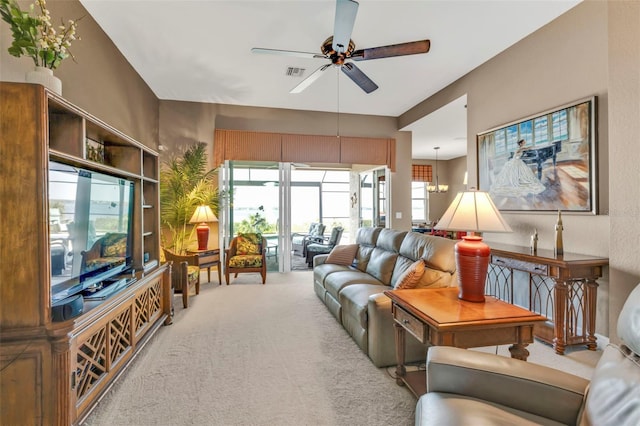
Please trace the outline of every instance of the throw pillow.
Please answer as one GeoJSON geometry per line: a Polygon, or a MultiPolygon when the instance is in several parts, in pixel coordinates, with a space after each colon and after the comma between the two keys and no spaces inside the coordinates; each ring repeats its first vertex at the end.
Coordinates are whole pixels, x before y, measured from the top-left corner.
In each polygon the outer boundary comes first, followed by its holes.
{"type": "Polygon", "coordinates": [[[236,254],[241,255],[260,254],[259,245],[252,241],[251,237],[243,236],[238,236],[236,242],[236,254]]]}
{"type": "Polygon", "coordinates": [[[351,244],[347,245],[341,245],[335,246],[329,254],[325,262],[326,263],[336,264],[341,265],[348,266],[352,264],[358,249],[358,244],[351,244]]]}
{"type": "Polygon", "coordinates": [[[425,267],[424,262],[421,258],[409,266],[409,267],[398,279],[395,289],[412,289],[416,287],[419,282],[425,271],[425,267]]]}

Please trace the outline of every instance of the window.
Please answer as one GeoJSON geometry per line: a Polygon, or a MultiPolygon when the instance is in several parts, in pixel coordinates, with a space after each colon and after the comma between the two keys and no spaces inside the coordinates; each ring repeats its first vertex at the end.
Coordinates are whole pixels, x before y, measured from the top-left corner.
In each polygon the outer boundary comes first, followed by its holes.
{"type": "Polygon", "coordinates": [[[426,223],[428,220],[428,193],[426,188],[427,182],[414,182],[411,183],[411,193],[412,215],[412,223],[426,223]]]}

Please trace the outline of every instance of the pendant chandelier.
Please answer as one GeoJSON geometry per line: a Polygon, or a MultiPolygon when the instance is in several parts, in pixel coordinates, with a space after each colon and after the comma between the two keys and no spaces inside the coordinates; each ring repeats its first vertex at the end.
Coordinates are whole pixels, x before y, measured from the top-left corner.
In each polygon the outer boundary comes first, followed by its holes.
{"type": "Polygon", "coordinates": [[[444,185],[439,185],[438,174],[438,151],[441,147],[434,147],[434,150],[436,150],[435,174],[435,185],[432,184],[434,183],[430,183],[427,187],[428,192],[433,193],[446,193],[448,190],[448,185],[442,184],[444,185]]]}

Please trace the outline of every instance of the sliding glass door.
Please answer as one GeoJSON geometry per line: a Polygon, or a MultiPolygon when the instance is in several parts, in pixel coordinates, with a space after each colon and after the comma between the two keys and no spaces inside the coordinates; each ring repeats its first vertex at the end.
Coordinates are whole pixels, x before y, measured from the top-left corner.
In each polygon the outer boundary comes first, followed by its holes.
{"type": "Polygon", "coordinates": [[[349,241],[350,225],[350,171],[319,169],[307,165],[299,166],[286,163],[246,162],[227,161],[220,173],[220,186],[228,195],[220,210],[220,223],[221,247],[227,247],[232,237],[240,232],[259,232],[268,240],[267,261],[268,271],[289,272],[292,268],[291,264],[299,265],[293,269],[306,269],[306,261],[304,257],[292,253],[291,234],[296,233],[308,233],[311,223],[318,222],[325,224],[325,236],[329,236],[334,227],[343,227],[342,241],[349,241]]]}

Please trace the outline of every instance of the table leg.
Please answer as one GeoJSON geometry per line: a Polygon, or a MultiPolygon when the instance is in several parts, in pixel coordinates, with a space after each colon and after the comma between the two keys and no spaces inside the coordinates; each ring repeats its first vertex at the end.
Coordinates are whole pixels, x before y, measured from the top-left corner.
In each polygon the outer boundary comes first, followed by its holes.
{"type": "Polygon", "coordinates": [[[395,334],[396,354],[397,363],[396,372],[396,383],[401,386],[405,385],[404,384],[404,378],[406,374],[406,369],[404,365],[405,357],[405,330],[399,323],[394,323],[395,334]]]}
{"type": "Polygon", "coordinates": [[[220,261],[217,265],[217,270],[219,282],[219,286],[220,285],[222,284],[221,273],[221,264],[220,261]]]}
{"type": "Polygon", "coordinates": [[[587,345],[588,350],[596,350],[597,346],[595,333],[597,293],[597,289],[598,285],[596,281],[592,279],[587,279],[585,284],[586,288],[585,290],[586,294],[585,298],[586,300],[585,307],[586,311],[587,345]]]}
{"type": "Polygon", "coordinates": [[[554,324],[554,333],[553,346],[556,353],[560,355],[564,354],[566,344],[565,337],[565,324],[566,320],[565,316],[566,312],[567,294],[567,282],[560,282],[556,281],[554,288],[554,297],[555,297],[553,322],[554,324]]]}
{"type": "Polygon", "coordinates": [[[512,358],[521,360],[526,361],[530,353],[526,348],[528,344],[523,342],[523,328],[518,326],[518,341],[508,348],[512,358]]]}

